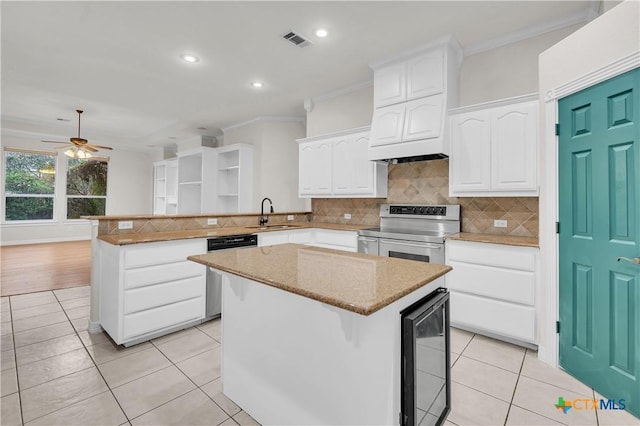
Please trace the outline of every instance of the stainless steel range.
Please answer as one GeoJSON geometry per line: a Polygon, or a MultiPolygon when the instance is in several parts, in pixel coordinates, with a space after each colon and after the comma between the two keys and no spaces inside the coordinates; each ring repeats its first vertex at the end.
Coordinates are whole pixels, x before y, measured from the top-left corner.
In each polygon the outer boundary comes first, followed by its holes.
{"type": "Polygon", "coordinates": [[[382,204],[380,208],[380,228],[365,229],[358,232],[358,252],[377,255],[402,258],[433,263],[444,263],[444,241],[447,235],[460,232],[460,205],[429,205],[407,204],[382,204]]]}

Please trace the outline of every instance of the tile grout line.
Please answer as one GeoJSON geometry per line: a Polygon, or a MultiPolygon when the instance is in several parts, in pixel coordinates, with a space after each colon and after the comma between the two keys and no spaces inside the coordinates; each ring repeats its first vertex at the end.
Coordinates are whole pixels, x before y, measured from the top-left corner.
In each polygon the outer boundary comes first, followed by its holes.
{"type": "Polygon", "coordinates": [[[524,353],[522,355],[522,359],[520,367],[517,376],[516,381],[509,404],[504,423],[505,426],[508,420],[511,409],[518,385],[525,360],[528,349],[525,349],[524,353]]]}
{"type": "Polygon", "coordinates": [[[9,298],[8,302],[10,311],[11,323],[11,332],[13,343],[14,360],[15,364],[16,378],[16,382],[18,398],[19,407],[20,415],[20,423],[21,425],[25,424],[22,403],[22,397],[20,385],[18,369],[17,356],[15,342],[15,335],[13,325],[13,317],[11,309],[11,299],[9,298]]]}

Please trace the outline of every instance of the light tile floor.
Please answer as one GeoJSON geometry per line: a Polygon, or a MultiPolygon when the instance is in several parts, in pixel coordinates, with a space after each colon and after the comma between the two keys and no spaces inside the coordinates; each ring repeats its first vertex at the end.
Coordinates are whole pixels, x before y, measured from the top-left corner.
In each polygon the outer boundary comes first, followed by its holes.
{"type": "MultiPolygon", "coordinates": [[[[2,316],[0,350],[2,356],[1,387],[1,424],[6,426],[23,424],[34,425],[247,425],[258,423],[222,393],[220,374],[220,321],[216,320],[126,349],[117,346],[104,334],[91,335],[86,330],[88,322],[89,287],[73,288],[1,298],[0,310],[2,316]]],[[[551,425],[555,424],[606,425],[640,425],[640,420],[625,412],[601,411],[574,411],[564,414],[552,406],[559,396],[569,399],[601,397],[591,389],[560,370],[552,368],[538,361],[535,352],[465,331],[452,329],[452,410],[446,424],[465,425],[551,425]]]]}

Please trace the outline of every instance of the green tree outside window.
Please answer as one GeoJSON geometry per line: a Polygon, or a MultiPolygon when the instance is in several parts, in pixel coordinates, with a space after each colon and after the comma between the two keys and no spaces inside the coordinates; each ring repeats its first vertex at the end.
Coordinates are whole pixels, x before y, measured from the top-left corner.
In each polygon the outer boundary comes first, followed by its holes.
{"type": "Polygon", "coordinates": [[[53,220],[54,205],[55,169],[55,154],[12,150],[6,149],[4,161],[5,169],[5,221],[33,220],[53,220]]]}
{"type": "Polygon", "coordinates": [[[108,163],[106,160],[94,159],[68,159],[67,184],[67,219],[78,219],[83,216],[105,215],[106,206],[108,163]]]}

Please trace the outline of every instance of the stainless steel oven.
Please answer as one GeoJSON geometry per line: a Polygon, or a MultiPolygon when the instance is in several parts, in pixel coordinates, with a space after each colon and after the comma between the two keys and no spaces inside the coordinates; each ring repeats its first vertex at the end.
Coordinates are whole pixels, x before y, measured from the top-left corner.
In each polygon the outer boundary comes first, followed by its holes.
{"type": "Polygon", "coordinates": [[[406,204],[383,204],[380,208],[380,227],[362,230],[358,232],[358,252],[365,253],[441,264],[445,262],[444,249],[444,241],[447,235],[460,232],[460,205],[428,205],[406,204]]]}

